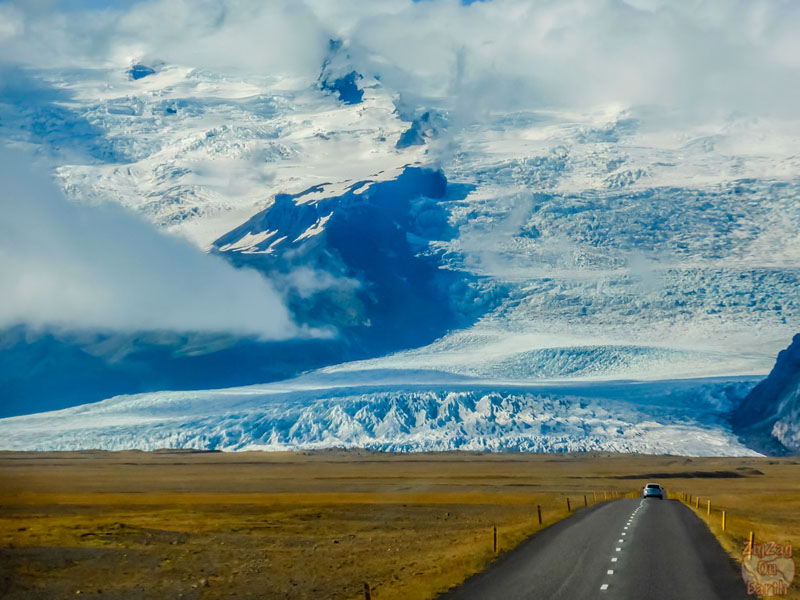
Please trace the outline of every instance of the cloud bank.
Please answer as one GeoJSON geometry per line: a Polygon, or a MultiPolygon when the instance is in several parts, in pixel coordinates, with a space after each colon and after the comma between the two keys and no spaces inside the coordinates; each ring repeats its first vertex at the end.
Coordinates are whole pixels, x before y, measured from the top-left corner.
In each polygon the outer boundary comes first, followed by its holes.
{"type": "Polygon", "coordinates": [[[40,327],[61,327],[109,330],[161,330],[207,332],[231,332],[268,339],[284,339],[299,334],[283,302],[267,280],[254,271],[236,269],[217,257],[206,254],[185,240],[162,234],[136,215],[117,205],[85,206],[68,202],[47,175],[32,171],[30,158],[18,150],[0,146],[0,181],[4,182],[0,203],[0,315],[0,327],[22,323],[40,327]]]}
{"type": "Polygon", "coordinates": [[[233,0],[223,3],[206,0],[152,0],[115,3],[13,0],[0,3],[0,47],[6,60],[38,67],[53,65],[121,65],[145,58],[238,74],[289,75],[314,80],[331,38],[346,40],[355,66],[364,74],[377,75],[392,88],[408,97],[435,96],[451,98],[452,106],[480,110],[538,107],[591,106],[605,103],[669,105],[687,111],[731,110],[792,115],[800,83],[800,4],[791,0],[699,0],[687,3],[656,0],[492,0],[467,4],[454,0],[376,0],[368,3],[360,0],[233,0]]]}
{"type": "Polygon", "coordinates": [[[126,66],[136,61],[158,61],[217,71],[225,75],[294,76],[312,79],[316,77],[327,48],[327,34],[314,15],[301,0],[273,0],[266,2],[235,0],[223,3],[212,0],[155,0],[106,3],[90,2],[12,0],[0,3],[0,22],[7,21],[7,26],[0,26],[0,43],[6,61],[37,68],[60,67],[103,67],[126,66]]]}
{"type": "Polygon", "coordinates": [[[732,0],[681,2],[602,0],[496,0],[464,6],[454,1],[410,2],[402,11],[370,15],[349,28],[343,20],[338,25],[347,32],[360,62],[382,73],[385,81],[408,93],[436,91],[465,103],[480,103],[482,109],[584,107],[616,102],[626,105],[656,104],[676,107],[688,113],[722,110],[794,114],[793,99],[800,90],[800,39],[795,33],[800,25],[800,7],[797,3],[732,0]]]}

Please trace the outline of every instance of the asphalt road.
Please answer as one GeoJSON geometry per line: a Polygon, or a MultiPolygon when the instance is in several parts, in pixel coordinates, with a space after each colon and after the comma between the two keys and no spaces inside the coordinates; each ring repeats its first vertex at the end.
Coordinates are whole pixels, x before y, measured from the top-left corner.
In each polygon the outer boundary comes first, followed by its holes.
{"type": "Polygon", "coordinates": [[[734,562],[727,555],[714,537],[692,511],[677,501],[652,499],[621,499],[578,511],[575,515],[539,532],[494,562],[487,570],[472,577],[459,587],[443,595],[442,600],[592,599],[733,600],[750,598],[734,562]]]}

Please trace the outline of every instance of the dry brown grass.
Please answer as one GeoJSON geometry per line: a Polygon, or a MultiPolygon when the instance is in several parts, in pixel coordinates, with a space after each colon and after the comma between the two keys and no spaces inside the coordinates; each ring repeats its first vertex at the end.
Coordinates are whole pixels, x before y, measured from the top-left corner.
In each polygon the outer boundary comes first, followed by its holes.
{"type": "MultiPolygon", "coordinates": [[[[800,467],[796,461],[791,459],[778,460],[762,459],[752,467],[764,473],[741,479],[729,479],[722,482],[707,480],[681,481],[681,491],[692,496],[682,498],[708,526],[731,556],[741,563],[742,554],[747,546],[750,532],[754,532],[756,543],[770,541],[782,544],[791,544],[794,549],[795,559],[800,545],[800,467]],[[722,511],[726,512],[726,530],[722,531],[722,511]]],[[[800,572],[785,598],[800,599],[800,572]]],[[[796,569],[800,568],[800,564],[795,561],[796,569]]]]}
{"type": "Polygon", "coordinates": [[[800,542],[800,467],[789,460],[743,459],[693,459],[615,455],[551,455],[454,453],[397,455],[351,452],[225,454],[170,452],[0,453],[0,592],[11,598],[55,598],[75,595],[118,598],[363,598],[363,581],[371,582],[374,600],[431,598],[492,561],[492,527],[497,525],[501,550],[510,548],[537,529],[536,504],[542,505],[545,525],[566,516],[566,497],[579,507],[608,491],[624,492],[638,488],[649,473],[728,470],[755,468],[765,473],[737,479],[663,479],[665,487],[709,495],[730,509],[732,534],[757,522],[763,535],[782,534],[789,541],[800,542]],[[639,475],[642,479],[617,479],[623,475],[639,475]]]}

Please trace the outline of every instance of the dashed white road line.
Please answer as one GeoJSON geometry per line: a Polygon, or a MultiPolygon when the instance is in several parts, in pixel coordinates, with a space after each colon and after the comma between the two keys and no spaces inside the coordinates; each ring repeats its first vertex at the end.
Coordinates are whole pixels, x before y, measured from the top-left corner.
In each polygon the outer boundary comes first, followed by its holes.
{"type": "MultiPolygon", "coordinates": [[[[624,528],[627,531],[633,520],[636,516],[638,511],[643,505],[643,500],[640,500],[640,505],[633,511],[624,528]]],[[[603,584],[599,587],[601,591],[606,591],[610,584],[603,584]]],[[[609,568],[607,571],[607,575],[614,575],[614,570],[609,568]]],[[[612,557],[610,562],[614,563],[618,562],[618,557],[612,557]]],[[[614,552],[621,552],[622,548],[620,547],[616,547],[614,552]]],[[[621,536],[627,536],[626,531],[621,532],[621,536]]],[[[623,543],[625,539],[621,538],[618,541],[618,543],[623,543]]]]}

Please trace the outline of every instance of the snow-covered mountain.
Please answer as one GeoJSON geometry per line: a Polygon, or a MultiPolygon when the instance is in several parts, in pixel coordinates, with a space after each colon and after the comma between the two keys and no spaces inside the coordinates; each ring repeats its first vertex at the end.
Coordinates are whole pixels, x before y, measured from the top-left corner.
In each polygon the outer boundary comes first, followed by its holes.
{"type": "MultiPolygon", "coordinates": [[[[47,165],[68,199],[82,206],[123,205],[169,236],[178,236],[234,267],[258,271],[272,283],[300,334],[280,341],[229,331],[120,330],[10,323],[0,333],[1,415],[17,415],[112,399],[59,412],[0,421],[7,447],[155,447],[160,444],[233,449],[366,445],[379,448],[606,449],[708,453],[745,452],[726,423],[726,417],[800,326],[800,153],[800,119],[780,105],[759,111],[761,98],[742,91],[743,106],[674,97],[649,76],[689,70],[661,63],[626,72],[636,53],[597,62],[562,52],[593,36],[569,37],[575,22],[591,31],[609,21],[586,16],[618,9],[645,28],[662,22],[654,8],[574,2],[581,10],[562,13],[510,3],[437,3],[335,9],[315,1],[287,13],[309,24],[303,70],[258,69],[243,55],[228,65],[204,54],[227,29],[259,40],[276,15],[245,1],[220,16],[189,8],[186,27],[207,27],[208,42],[191,51],[158,38],[145,52],[136,45],[116,46],[102,62],[90,54],[65,65],[53,59],[0,68],[0,131],[4,142],[33,153],[47,165]],[[454,25],[533,19],[524,36],[531,48],[504,48],[508,38],[474,26],[451,57],[392,55],[391,22],[421,49],[431,42],[421,31],[451,12],[454,25]],[[621,89],[635,79],[666,97],[625,89],[612,101],[588,80],[604,74],[621,89]],[[529,52],[543,60],[519,71],[513,58],[529,52]],[[703,440],[682,450],[677,442],[689,432],[703,440]],[[710,408],[707,399],[722,391],[727,401],[710,408]],[[320,392],[306,393],[307,371],[320,392]],[[573,59],[569,72],[548,68],[573,59]],[[562,99],[574,95],[592,97],[583,104],[562,99]],[[240,388],[285,379],[292,383],[240,388]],[[417,376],[434,383],[417,388],[417,376]],[[646,386],[608,381],[648,381],[646,386]]],[[[130,33],[173,6],[155,1],[121,19],[122,35],[130,33]]],[[[732,37],[754,45],[777,18],[768,11],[758,17],[765,30],[732,37]]],[[[683,28],[701,46],[714,36],[697,33],[724,21],[707,19],[699,29],[683,28]]],[[[749,73],[764,58],[755,51],[738,66],[749,73]]],[[[779,62],[774,51],[776,82],[797,66],[779,62]]],[[[712,80],[727,90],[729,74],[720,68],[712,80]]],[[[0,260],[28,249],[0,247],[0,260]]],[[[680,63],[683,41],[668,55],[680,63]]]]}

